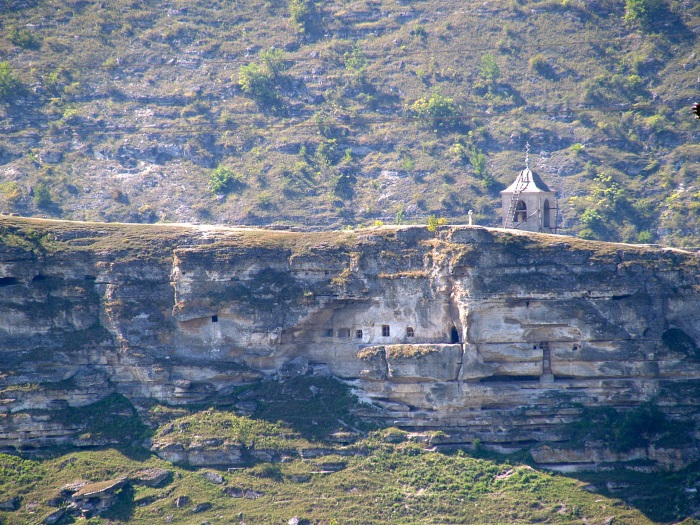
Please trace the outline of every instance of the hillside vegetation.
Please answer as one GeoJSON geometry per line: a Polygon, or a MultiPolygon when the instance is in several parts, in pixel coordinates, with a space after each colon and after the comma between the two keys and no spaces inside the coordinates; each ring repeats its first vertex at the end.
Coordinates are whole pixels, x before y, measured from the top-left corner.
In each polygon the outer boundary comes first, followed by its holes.
{"type": "Polygon", "coordinates": [[[352,415],[359,408],[345,387],[329,379],[300,378],[283,384],[271,382],[257,386],[264,400],[252,415],[237,415],[230,404],[204,409],[154,405],[138,412],[122,396],[112,395],[95,405],[68,410],[66,417],[90,419],[85,438],[106,438],[111,447],[43,450],[19,449],[13,454],[0,454],[0,524],[81,523],[100,525],[134,523],[212,524],[272,523],[305,523],[311,525],[449,523],[473,524],[534,523],[585,525],[675,523],[695,524],[700,502],[697,495],[700,478],[697,464],[679,472],[645,473],[644,464],[608,465],[604,472],[566,476],[532,468],[528,452],[505,457],[486,451],[477,441],[470,452],[440,445],[442,432],[409,433],[393,427],[373,430],[352,415]],[[147,450],[151,443],[189,446],[211,451],[235,443],[243,447],[244,462],[235,463],[235,468],[199,468],[168,463],[147,450]],[[308,399],[309,387],[314,386],[326,394],[300,411],[301,399],[308,399]]]}
{"type": "Polygon", "coordinates": [[[470,208],[479,224],[499,225],[500,192],[524,166],[526,142],[532,144],[531,165],[559,194],[561,230],[587,238],[700,246],[699,128],[689,109],[697,94],[700,5],[692,0],[516,0],[497,2],[442,0],[341,0],[315,1],[181,0],[1,0],[0,9],[0,211],[83,220],[150,222],[184,221],[338,227],[385,222],[426,222],[429,215],[463,223],[470,208]]]}

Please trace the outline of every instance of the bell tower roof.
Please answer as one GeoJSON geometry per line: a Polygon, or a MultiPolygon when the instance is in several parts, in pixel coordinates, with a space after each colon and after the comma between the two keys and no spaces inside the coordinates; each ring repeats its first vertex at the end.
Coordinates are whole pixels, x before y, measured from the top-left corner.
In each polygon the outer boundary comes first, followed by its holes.
{"type": "Polygon", "coordinates": [[[528,167],[520,172],[512,184],[500,193],[513,193],[519,190],[519,191],[524,193],[541,192],[545,192],[550,193],[551,191],[545,182],[534,172],[532,172],[528,167]]]}

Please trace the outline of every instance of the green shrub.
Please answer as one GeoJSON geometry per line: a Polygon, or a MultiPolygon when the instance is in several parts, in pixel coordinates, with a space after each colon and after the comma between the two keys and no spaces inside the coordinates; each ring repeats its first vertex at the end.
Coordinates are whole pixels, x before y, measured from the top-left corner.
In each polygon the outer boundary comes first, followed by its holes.
{"type": "Polygon", "coordinates": [[[500,69],[496,61],[496,57],[491,53],[484,55],[481,59],[481,64],[479,70],[479,74],[482,79],[488,83],[495,85],[500,77],[500,69]]]}
{"type": "Polygon", "coordinates": [[[6,62],[0,62],[0,101],[11,99],[21,88],[21,83],[17,76],[15,75],[13,70],[9,63],[5,61],[6,62]]]}
{"type": "Polygon", "coordinates": [[[604,222],[604,218],[601,213],[594,209],[589,208],[590,209],[585,209],[580,218],[581,223],[584,227],[589,229],[594,230],[598,229],[603,226],[604,222]]]}
{"type": "Polygon", "coordinates": [[[328,139],[322,141],[318,146],[315,153],[315,157],[319,163],[324,166],[329,166],[336,163],[337,139],[328,139]]]}
{"type": "Polygon", "coordinates": [[[260,60],[274,78],[277,78],[281,72],[285,69],[285,64],[283,60],[284,53],[281,49],[275,48],[271,48],[260,53],[260,60]]]}
{"type": "Polygon", "coordinates": [[[420,25],[421,24],[416,24],[412,32],[413,35],[423,40],[427,39],[428,34],[424,26],[420,25]]]}
{"type": "Polygon", "coordinates": [[[486,156],[482,152],[478,151],[474,146],[469,149],[469,159],[470,163],[474,169],[476,175],[480,178],[486,173],[486,156]]]}
{"type": "Polygon", "coordinates": [[[44,182],[39,182],[33,189],[34,194],[33,199],[36,206],[40,208],[44,208],[49,207],[52,203],[52,196],[50,191],[48,187],[44,182]]]}
{"type": "Polygon", "coordinates": [[[256,198],[257,205],[263,209],[267,209],[273,206],[273,198],[270,192],[264,191],[258,194],[256,198]]]}
{"type": "Polygon", "coordinates": [[[546,58],[541,54],[537,54],[530,58],[529,62],[529,66],[531,70],[536,72],[540,74],[546,73],[549,67],[546,58]]]}
{"type": "Polygon", "coordinates": [[[255,63],[240,67],[238,79],[239,84],[244,92],[262,101],[272,102],[277,100],[279,96],[275,90],[275,84],[274,77],[266,66],[255,63]]]}
{"type": "Polygon", "coordinates": [[[10,27],[7,38],[16,46],[26,49],[38,49],[40,46],[39,42],[30,31],[25,28],[10,27]]]}
{"type": "Polygon", "coordinates": [[[460,142],[455,142],[449,151],[457,160],[463,161],[469,157],[468,149],[460,142]]]}
{"type": "Polygon", "coordinates": [[[415,101],[409,108],[414,114],[426,124],[436,129],[451,127],[456,122],[456,118],[458,114],[458,109],[452,98],[444,96],[438,92],[434,92],[428,97],[421,98],[415,101]]]}
{"type": "Polygon", "coordinates": [[[352,49],[350,52],[346,52],[343,56],[345,68],[349,71],[356,73],[360,73],[366,68],[367,61],[363,52],[359,44],[354,44],[352,49]]]}
{"type": "Polygon", "coordinates": [[[13,203],[19,200],[22,195],[22,191],[20,187],[16,182],[12,181],[7,181],[0,184],[0,193],[7,202],[13,203]]]}
{"type": "Polygon", "coordinates": [[[652,234],[648,231],[644,230],[639,233],[638,238],[638,242],[642,244],[648,244],[652,242],[653,238],[652,234]]]}
{"type": "Polygon", "coordinates": [[[344,199],[351,199],[354,193],[354,189],[355,177],[349,174],[339,172],[333,175],[330,180],[331,190],[335,196],[344,199]]]}
{"type": "Polygon", "coordinates": [[[220,165],[215,169],[213,170],[210,176],[209,185],[210,190],[214,193],[226,194],[235,189],[235,187],[243,184],[243,177],[239,174],[234,172],[231,168],[221,165],[220,165]]]}
{"type": "Polygon", "coordinates": [[[115,70],[119,65],[119,60],[113,57],[110,57],[103,62],[102,67],[111,71],[115,70]]]}
{"type": "Polygon", "coordinates": [[[647,26],[651,21],[654,15],[657,13],[661,6],[661,0],[626,0],[625,7],[624,21],[629,25],[636,25],[647,26]]]}
{"type": "Polygon", "coordinates": [[[436,231],[438,226],[447,222],[443,219],[439,219],[434,215],[430,215],[428,219],[428,223],[427,227],[428,231],[432,232],[436,231]]]}
{"type": "Polygon", "coordinates": [[[576,144],[572,144],[570,148],[573,153],[576,154],[582,154],[585,148],[581,143],[574,143],[576,144]]]}
{"type": "Polygon", "coordinates": [[[313,3],[309,0],[288,0],[288,7],[290,15],[290,20],[299,33],[310,32],[311,18],[313,14],[313,3]]]}
{"type": "Polygon", "coordinates": [[[276,49],[271,49],[260,53],[260,63],[253,63],[240,67],[238,74],[238,82],[243,92],[258,100],[259,102],[272,105],[278,104],[281,100],[279,92],[279,84],[282,79],[280,73],[284,70],[285,66],[283,59],[283,51],[276,49]]]}

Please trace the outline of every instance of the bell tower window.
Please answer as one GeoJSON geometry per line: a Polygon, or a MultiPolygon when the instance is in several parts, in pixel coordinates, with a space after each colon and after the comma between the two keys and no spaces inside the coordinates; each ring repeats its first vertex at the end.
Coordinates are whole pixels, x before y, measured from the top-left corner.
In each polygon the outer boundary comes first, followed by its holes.
{"type": "Polygon", "coordinates": [[[519,200],[516,206],[516,209],[514,215],[514,222],[518,223],[527,222],[527,207],[525,201],[519,200]]]}

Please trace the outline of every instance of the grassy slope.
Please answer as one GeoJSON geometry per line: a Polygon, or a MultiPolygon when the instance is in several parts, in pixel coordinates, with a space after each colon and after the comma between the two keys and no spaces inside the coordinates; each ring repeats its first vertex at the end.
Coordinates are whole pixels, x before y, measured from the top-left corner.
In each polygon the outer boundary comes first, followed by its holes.
{"type": "Polygon", "coordinates": [[[210,222],[342,225],[391,219],[401,209],[406,219],[422,222],[430,212],[463,220],[468,209],[474,209],[479,223],[497,225],[498,193],[522,167],[525,141],[533,145],[533,165],[560,194],[563,223],[568,231],[602,239],[700,245],[697,126],[687,109],[696,92],[695,29],[700,21],[700,7],[694,2],[668,1],[649,26],[623,24],[623,1],[519,1],[491,3],[453,1],[332,1],[319,3],[302,33],[283,2],[218,1],[184,2],[73,1],[7,2],[3,4],[0,59],[9,61],[26,90],[7,97],[1,111],[6,132],[0,142],[0,197],[5,210],[80,219],[145,221],[194,220],[210,222]],[[287,50],[277,79],[271,85],[275,101],[245,94],[239,84],[241,66],[259,62],[260,52],[273,47],[287,50]],[[436,92],[454,100],[453,120],[417,120],[411,104],[436,92]],[[227,195],[212,195],[207,186],[215,166],[228,166],[242,177],[227,195]],[[488,176],[476,172],[464,152],[471,147],[486,154],[488,176]],[[493,54],[501,75],[492,83],[480,73],[483,55],[493,54]],[[23,40],[10,30],[24,28],[36,43],[23,40]]]}
{"type": "Polygon", "coordinates": [[[99,481],[133,473],[144,467],[163,467],[174,472],[173,481],[162,488],[135,487],[124,490],[121,503],[102,518],[93,518],[90,523],[106,523],[110,518],[119,523],[139,523],[154,519],[161,524],[166,516],[173,516],[173,523],[236,523],[239,511],[247,523],[285,523],[294,515],[319,523],[394,523],[587,523],[603,523],[607,517],[615,517],[615,523],[639,524],[653,523],[641,513],[616,498],[583,491],[584,482],[536,471],[526,466],[514,466],[495,461],[475,459],[464,455],[449,456],[424,450],[414,445],[381,446],[369,456],[349,458],[345,470],[329,474],[307,474],[319,470],[308,461],[298,460],[282,464],[276,473],[273,468],[246,469],[224,474],[225,486],[216,486],[204,479],[201,471],[174,467],[155,458],[138,461],[116,450],[69,453],[43,462],[23,461],[11,456],[0,455],[3,495],[22,494],[24,506],[17,512],[0,512],[0,519],[9,525],[38,523],[52,510],[43,503],[56,496],[61,485],[80,479],[99,481]],[[223,494],[223,487],[249,489],[265,493],[260,499],[232,498],[223,494]],[[192,503],[182,510],[175,508],[174,501],[180,495],[187,495],[192,503]],[[191,510],[194,504],[212,502],[211,510],[195,515],[191,510]],[[503,476],[512,469],[510,477],[503,476]]]}
{"type": "Polygon", "coordinates": [[[122,490],[118,503],[103,516],[90,518],[92,524],[160,522],[171,515],[171,523],[285,523],[295,515],[319,524],[342,523],[472,523],[476,524],[519,523],[603,524],[607,523],[643,524],[686,520],[696,524],[690,517],[699,504],[695,491],[700,479],[696,465],[680,473],[644,474],[628,470],[578,474],[570,477],[541,472],[522,462],[527,456],[512,457],[494,456],[479,450],[478,454],[439,452],[427,445],[430,435],[412,435],[395,428],[357,431],[364,424],[354,417],[355,404],[345,387],[327,378],[300,378],[281,384],[270,382],[253,387],[259,405],[253,417],[236,416],[227,406],[208,409],[154,406],[140,414],[150,424],[153,441],[190,444],[216,439],[226,443],[239,443],[256,450],[275,450],[289,456],[281,464],[252,461],[244,467],[223,474],[224,484],[217,485],[202,477],[207,469],[182,468],[160,460],[143,449],[130,446],[136,432],[145,430],[132,411],[124,409],[125,398],[113,397],[110,404],[74,409],[73,416],[91,419],[88,429],[95,435],[106,435],[127,445],[123,448],[81,451],[57,450],[42,460],[0,454],[0,502],[18,495],[22,501],[20,510],[0,513],[0,523],[11,525],[39,523],[55,509],[46,503],[56,497],[64,484],[83,479],[95,483],[131,475],[147,467],[162,467],[173,473],[163,487],[128,486],[122,490]],[[254,490],[259,499],[233,498],[223,493],[225,489],[254,490]],[[307,449],[330,448],[331,455],[301,459],[307,449]],[[199,503],[211,503],[212,508],[196,516],[191,510],[199,503]],[[189,496],[190,502],[181,509],[174,506],[178,496],[189,496]],[[349,446],[332,439],[341,430],[345,441],[356,439],[349,446]]]}
{"type": "Polygon", "coordinates": [[[161,467],[173,472],[172,481],[160,488],[135,486],[124,489],[119,504],[101,518],[94,517],[89,523],[136,523],[173,516],[173,523],[203,523],[238,523],[237,514],[243,512],[246,523],[284,523],[295,514],[316,523],[440,523],[603,523],[612,516],[616,523],[641,524],[684,519],[692,507],[693,495],[683,491],[697,480],[697,472],[684,472],[677,475],[650,475],[630,473],[584,474],[572,478],[538,471],[526,465],[500,459],[478,459],[462,453],[446,455],[409,442],[393,445],[382,442],[380,433],[358,444],[368,451],[362,456],[328,456],[318,460],[295,459],[281,464],[262,464],[225,473],[225,485],[213,485],[201,476],[207,469],[183,469],[136,451],[110,449],[64,453],[43,461],[23,460],[13,456],[0,455],[0,487],[3,498],[22,496],[22,507],[16,512],[0,512],[0,522],[8,525],[38,523],[53,510],[45,502],[55,497],[64,484],[81,479],[95,482],[131,475],[145,467],[161,467]],[[259,499],[231,498],[222,492],[227,487],[252,490],[264,493],[259,499]],[[324,462],[345,462],[345,468],[339,472],[321,473],[324,462]],[[194,504],[212,502],[211,510],[196,516],[190,511],[194,504]],[[175,508],[174,500],[181,495],[188,496],[192,503],[181,509],[175,508]],[[596,494],[584,489],[592,484],[596,487],[596,494]]]}

